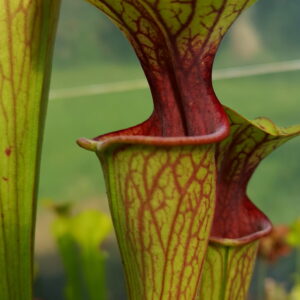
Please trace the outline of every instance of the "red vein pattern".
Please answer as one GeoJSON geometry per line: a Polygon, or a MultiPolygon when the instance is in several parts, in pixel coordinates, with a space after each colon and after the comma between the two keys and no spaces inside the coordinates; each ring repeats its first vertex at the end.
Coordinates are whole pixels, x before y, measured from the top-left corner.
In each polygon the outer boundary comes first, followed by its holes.
{"type": "Polygon", "coordinates": [[[220,41],[230,26],[241,13],[245,9],[256,1],[252,0],[207,0],[203,1],[195,0],[182,1],[166,0],[88,0],[108,15],[111,19],[126,35],[133,46],[140,60],[151,89],[155,105],[154,116],[157,120],[156,124],[161,136],[192,136],[209,134],[216,131],[220,128],[228,127],[226,116],[213,90],[211,78],[213,60],[220,41]]]}
{"type": "Polygon", "coordinates": [[[128,287],[129,299],[143,300],[176,299],[188,300],[195,299],[199,284],[202,266],[212,221],[215,202],[215,176],[214,145],[165,147],[160,146],[119,144],[108,147],[99,154],[104,168],[112,215],[123,260],[128,287]]]}
{"type": "Polygon", "coordinates": [[[0,282],[0,299],[7,300],[32,300],[32,262],[35,208],[36,204],[37,176],[39,165],[41,137],[43,127],[50,73],[49,71],[54,32],[58,14],[59,0],[0,0],[0,130],[1,134],[0,145],[0,264],[1,271],[0,282]]]}
{"type": "MultiPolygon", "coordinates": [[[[187,253],[193,245],[186,238],[186,232],[182,230],[179,237],[187,243],[179,241],[178,235],[163,234],[166,227],[172,233],[178,222],[172,223],[175,206],[188,200],[199,201],[199,208],[208,206],[205,201],[210,198],[210,209],[209,218],[215,212],[211,233],[208,220],[205,224],[206,234],[210,233],[209,239],[208,256],[215,257],[215,252],[225,260],[231,255],[238,258],[226,265],[227,273],[235,276],[235,283],[227,282],[227,275],[219,278],[222,282],[213,284],[215,275],[210,270],[214,265],[207,261],[208,266],[204,269],[202,287],[200,291],[200,300],[206,291],[214,299],[219,300],[215,285],[228,288],[232,285],[232,292],[223,295],[229,295],[228,300],[244,300],[251,275],[256,253],[256,240],[270,232],[272,226],[266,216],[255,207],[245,194],[248,181],[261,160],[274,149],[300,133],[300,126],[284,129],[276,127],[272,122],[266,119],[258,119],[252,122],[245,119],[232,110],[225,108],[231,123],[231,135],[214,147],[216,140],[206,144],[202,141],[190,146],[185,143],[196,143],[198,138],[176,138],[177,146],[167,138],[149,136],[149,123],[144,123],[132,128],[98,137],[94,140],[80,140],[79,144],[87,149],[96,151],[102,161],[114,221],[126,271],[130,299],[178,299],[194,299],[197,282],[201,275],[201,269],[208,240],[202,237],[203,242],[198,251],[198,260],[199,273],[193,275],[186,281],[185,276],[178,280],[178,272],[190,272],[181,253],[177,252],[172,262],[164,253],[165,240],[176,238],[182,247],[187,247],[187,253]],[[200,192],[188,195],[178,184],[183,177],[188,177],[201,166],[202,162],[190,169],[191,159],[201,159],[203,149],[209,149],[216,159],[216,167],[214,160],[210,158],[210,164],[205,164],[198,171],[206,173],[205,169],[215,169],[210,180],[213,182],[210,196],[206,199],[201,192],[204,182],[191,180],[192,187],[200,192]],[[189,282],[189,290],[183,294],[177,293],[185,282],[189,282]],[[182,173],[175,172],[177,164],[181,165],[182,173]],[[165,261],[172,267],[161,269],[165,261]],[[165,271],[173,269],[178,271],[175,275],[165,271]],[[215,195],[214,190],[216,182],[216,207],[214,210],[215,195]],[[183,162],[181,157],[190,158],[183,162]],[[232,298],[234,292],[237,298],[232,298]],[[239,265],[233,265],[234,261],[239,265]],[[170,294],[164,294],[167,290],[170,294]],[[243,285],[244,289],[239,288],[243,285]]],[[[201,214],[197,217],[186,214],[184,226],[190,226],[192,221],[202,227],[203,223],[201,214]]],[[[194,207],[190,212],[196,214],[194,207]]]]}
{"type": "MultiPolygon", "coordinates": [[[[246,190],[248,182],[261,160],[273,150],[300,132],[300,128],[284,130],[276,127],[269,120],[261,119],[250,122],[229,109],[223,109],[214,93],[211,80],[212,64],[219,44],[229,27],[242,12],[256,1],[248,0],[186,0],[124,0],[118,1],[88,0],[108,15],[127,36],[137,53],[151,88],[154,104],[154,113],[147,121],[132,128],[98,137],[93,140],[79,139],[80,146],[97,152],[104,167],[112,212],[125,267],[130,299],[183,299],[242,300],[246,297],[257,249],[257,239],[269,233],[271,229],[270,221],[247,197],[246,190]],[[186,264],[186,253],[196,250],[188,238],[192,222],[206,228],[206,235],[210,232],[209,221],[203,222],[204,215],[200,214],[196,217],[198,209],[193,207],[191,212],[178,221],[177,212],[186,201],[199,201],[199,209],[203,210],[207,206],[205,197],[200,192],[190,196],[178,185],[183,175],[190,179],[191,169],[184,164],[182,175],[175,172],[173,161],[182,161],[177,149],[199,150],[211,147],[218,142],[214,155],[217,166],[211,182],[216,183],[217,199],[209,246],[200,294],[196,295],[208,240],[198,235],[198,262],[192,267],[186,264]],[[228,122],[227,113],[230,119],[230,129],[228,122]],[[230,136],[225,139],[230,130],[230,136]]],[[[192,189],[205,189],[205,184],[195,181],[192,189]]],[[[210,164],[204,170],[215,169],[215,163],[212,159],[210,164]]],[[[214,193],[209,196],[211,207],[215,200],[214,193]]]]}
{"type": "Polygon", "coordinates": [[[231,122],[231,132],[229,137],[217,145],[216,150],[217,176],[217,197],[215,213],[209,245],[202,277],[199,300],[246,300],[257,251],[258,239],[268,234],[272,227],[268,219],[248,198],[246,194],[247,185],[255,169],[266,156],[278,147],[292,138],[300,134],[300,125],[285,129],[277,127],[268,119],[260,118],[250,122],[232,110],[225,108],[231,122]]]}
{"type": "Polygon", "coordinates": [[[229,247],[216,244],[211,244],[207,253],[200,290],[198,298],[200,300],[243,300],[247,299],[249,286],[251,281],[258,246],[258,242],[254,242],[249,244],[235,247],[229,247]]]}
{"type": "Polygon", "coordinates": [[[247,185],[253,173],[261,161],[269,154],[277,148],[295,136],[299,135],[300,127],[294,127],[287,129],[278,128],[270,120],[262,118],[251,121],[245,119],[230,109],[225,109],[230,117],[231,127],[231,132],[230,136],[219,144],[216,151],[216,156],[218,173],[217,184],[217,201],[215,217],[212,233],[212,239],[215,240],[233,239],[240,243],[244,243],[265,235],[270,232],[271,224],[265,215],[259,210],[254,205],[248,198],[246,193],[247,185]]]}

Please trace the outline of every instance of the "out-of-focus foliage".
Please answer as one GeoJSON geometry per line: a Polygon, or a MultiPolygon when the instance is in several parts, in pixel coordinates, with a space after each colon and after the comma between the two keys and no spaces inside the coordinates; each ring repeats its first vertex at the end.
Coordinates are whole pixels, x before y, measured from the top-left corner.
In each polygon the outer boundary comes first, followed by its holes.
{"type": "Polygon", "coordinates": [[[300,1],[282,0],[272,0],[272,4],[270,7],[270,0],[261,0],[254,6],[253,21],[260,32],[261,38],[266,48],[272,49],[273,55],[286,58],[291,57],[298,57],[300,49],[300,39],[299,34],[300,20],[299,16],[300,6],[300,1]]]}
{"type": "Polygon", "coordinates": [[[300,284],[299,284],[295,286],[292,291],[290,295],[290,300],[299,300],[300,298],[300,284]]]}
{"type": "Polygon", "coordinates": [[[285,225],[280,225],[273,227],[272,233],[268,235],[260,240],[259,250],[258,253],[259,257],[269,263],[273,263],[275,262],[282,257],[287,255],[291,252],[291,248],[288,244],[286,240],[289,233],[289,227],[285,225]]]}
{"type": "Polygon", "coordinates": [[[112,230],[112,226],[110,218],[104,214],[94,210],[88,210],[74,216],[69,215],[68,210],[61,209],[56,211],[58,215],[53,224],[53,231],[64,266],[67,281],[65,291],[66,300],[93,300],[106,299],[105,270],[105,253],[100,247],[103,242],[112,230]]]}
{"type": "Polygon", "coordinates": [[[287,238],[287,242],[292,246],[296,248],[300,249],[300,219],[299,219],[293,223],[290,227],[290,230],[287,238]]]}
{"type": "Polygon", "coordinates": [[[300,254],[300,218],[290,225],[280,225],[274,226],[273,231],[269,236],[267,236],[260,240],[260,244],[258,254],[259,259],[257,265],[260,277],[257,283],[257,299],[270,300],[299,300],[300,298],[300,254]],[[288,254],[292,254],[290,256],[293,261],[293,275],[289,277],[293,282],[293,286],[290,290],[291,284],[286,282],[275,277],[269,278],[271,274],[269,272],[271,268],[288,254]]]}
{"type": "Polygon", "coordinates": [[[299,300],[300,298],[300,285],[295,285],[292,290],[288,293],[283,285],[278,283],[272,279],[267,279],[265,283],[265,300],[299,300]]]}

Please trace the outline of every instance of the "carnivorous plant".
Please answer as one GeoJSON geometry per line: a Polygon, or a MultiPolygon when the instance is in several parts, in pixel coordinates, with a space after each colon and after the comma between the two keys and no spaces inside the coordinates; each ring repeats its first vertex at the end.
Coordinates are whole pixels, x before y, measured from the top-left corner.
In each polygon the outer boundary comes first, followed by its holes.
{"type": "Polygon", "coordinates": [[[51,60],[54,36],[60,4],[60,0],[0,0],[0,130],[1,134],[0,145],[0,265],[1,272],[0,281],[0,299],[7,300],[32,300],[33,250],[35,215],[39,166],[42,138],[49,84],[51,60]]]}
{"type": "Polygon", "coordinates": [[[300,127],[285,129],[277,127],[267,119],[246,120],[237,113],[221,105],[214,92],[212,84],[212,66],[219,44],[230,26],[244,10],[256,1],[250,0],[112,0],[88,0],[105,13],[127,36],[139,58],[153,96],[154,110],[150,118],[140,125],[94,138],[78,140],[79,145],[89,150],[95,151],[102,163],[111,211],[124,266],[129,299],[165,299],[245,300],[257,251],[258,239],[271,231],[271,224],[267,217],[254,206],[246,194],[247,184],[255,169],[263,158],[277,147],[299,133],[300,127]]]}

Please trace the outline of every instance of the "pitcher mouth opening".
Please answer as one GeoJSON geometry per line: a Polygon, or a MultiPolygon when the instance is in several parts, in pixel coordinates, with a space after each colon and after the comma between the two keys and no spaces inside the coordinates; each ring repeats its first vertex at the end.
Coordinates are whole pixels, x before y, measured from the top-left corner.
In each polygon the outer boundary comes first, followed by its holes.
{"type": "MultiPolygon", "coordinates": [[[[213,223],[212,230],[210,236],[210,243],[221,244],[227,246],[240,246],[254,242],[267,235],[271,232],[273,227],[271,222],[267,216],[262,212],[247,198],[247,203],[240,206],[243,208],[250,205],[252,207],[252,211],[247,218],[248,222],[243,222],[237,221],[238,226],[238,230],[231,230],[223,232],[220,231],[220,224],[217,223],[216,216],[213,223]]],[[[240,220],[242,218],[246,219],[246,216],[235,216],[236,220],[240,220]]]]}
{"type": "Polygon", "coordinates": [[[261,238],[266,236],[271,233],[272,229],[273,228],[271,223],[266,220],[264,220],[260,225],[262,227],[258,228],[258,231],[251,234],[240,237],[234,239],[230,238],[224,238],[213,236],[210,237],[210,242],[216,244],[221,244],[227,246],[240,246],[248,244],[252,242],[258,241],[261,238]]]}
{"type": "Polygon", "coordinates": [[[161,135],[156,122],[154,115],[144,122],[135,126],[126,129],[113,132],[98,136],[92,139],[84,138],[80,138],[77,140],[77,144],[84,149],[91,151],[98,151],[103,149],[112,144],[139,144],[159,146],[193,145],[204,144],[211,144],[219,142],[226,138],[229,134],[230,130],[229,122],[226,113],[214,131],[206,134],[195,136],[174,136],[170,137],[161,135]]]}

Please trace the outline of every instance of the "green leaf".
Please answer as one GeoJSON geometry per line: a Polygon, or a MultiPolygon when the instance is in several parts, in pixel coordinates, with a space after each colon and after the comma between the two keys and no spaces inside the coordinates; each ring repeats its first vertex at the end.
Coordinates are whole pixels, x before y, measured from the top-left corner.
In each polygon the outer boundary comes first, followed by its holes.
{"type": "Polygon", "coordinates": [[[291,292],[289,299],[290,300],[296,300],[300,299],[300,284],[296,284],[298,285],[295,285],[291,292]]]}
{"type": "Polygon", "coordinates": [[[300,249],[300,219],[298,219],[298,220],[291,224],[289,229],[289,233],[287,237],[287,240],[288,244],[292,246],[300,249]]]}
{"type": "Polygon", "coordinates": [[[73,217],[72,222],[71,229],[72,227],[72,233],[76,242],[84,248],[88,249],[92,247],[97,248],[104,240],[111,231],[112,227],[111,221],[109,217],[97,211],[90,210],[77,215],[77,216],[73,217]]]}
{"type": "Polygon", "coordinates": [[[54,37],[58,17],[60,0],[2,0],[0,7],[0,128],[1,135],[0,144],[0,265],[1,272],[0,281],[0,299],[11,300],[32,300],[33,244],[38,176],[42,137],[49,85],[51,60],[54,37]]]}
{"type": "Polygon", "coordinates": [[[67,300],[80,300],[84,299],[93,300],[106,299],[105,274],[105,253],[99,248],[103,242],[111,232],[112,226],[110,218],[106,215],[97,211],[89,210],[81,213],[75,216],[62,215],[58,214],[58,218],[53,222],[53,232],[56,239],[66,272],[67,282],[65,292],[67,300]]]}

